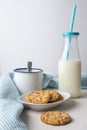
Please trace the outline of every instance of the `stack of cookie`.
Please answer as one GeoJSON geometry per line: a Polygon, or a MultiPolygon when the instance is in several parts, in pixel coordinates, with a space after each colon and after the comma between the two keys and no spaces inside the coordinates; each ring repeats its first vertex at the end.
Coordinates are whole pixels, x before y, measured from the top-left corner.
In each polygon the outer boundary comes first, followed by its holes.
{"type": "Polygon", "coordinates": [[[58,92],[54,90],[39,90],[41,91],[37,91],[29,93],[25,98],[25,101],[28,103],[39,104],[43,104],[52,103],[58,101],[63,100],[63,96],[58,92]]]}

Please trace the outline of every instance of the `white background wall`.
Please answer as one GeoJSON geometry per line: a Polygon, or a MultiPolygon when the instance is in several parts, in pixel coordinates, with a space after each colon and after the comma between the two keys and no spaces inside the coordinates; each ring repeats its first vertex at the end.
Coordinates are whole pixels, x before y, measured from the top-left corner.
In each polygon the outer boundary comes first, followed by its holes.
{"type": "Polygon", "coordinates": [[[52,74],[57,74],[57,67],[58,61],[61,55],[61,49],[64,43],[64,40],[62,36],[62,32],[65,31],[69,31],[69,26],[71,18],[73,4],[76,3],[77,5],[77,10],[75,19],[74,30],[80,32],[79,41],[79,45],[80,53],[82,64],[82,71],[87,71],[87,0],[0,0],[0,74],[3,74],[12,71],[14,68],[19,67],[26,67],[26,63],[31,60],[33,63],[33,67],[38,67],[43,69],[45,73],[52,74]]]}

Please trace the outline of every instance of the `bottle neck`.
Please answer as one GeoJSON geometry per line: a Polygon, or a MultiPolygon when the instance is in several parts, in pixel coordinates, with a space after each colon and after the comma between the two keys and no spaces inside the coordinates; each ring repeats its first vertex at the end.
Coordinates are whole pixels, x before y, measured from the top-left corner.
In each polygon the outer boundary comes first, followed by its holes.
{"type": "Polygon", "coordinates": [[[64,48],[63,52],[62,59],[67,60],[80,60],[79,50],[78,45],[78,36],[64,36],[65,42],[64,48]]]}
{"type": "Polygon", "coordinates": [[[68,43],[73,44],[78,44],[78,36],[66,36],[64,37],[65,41],[65,44],[70,44],[68,43]]]}

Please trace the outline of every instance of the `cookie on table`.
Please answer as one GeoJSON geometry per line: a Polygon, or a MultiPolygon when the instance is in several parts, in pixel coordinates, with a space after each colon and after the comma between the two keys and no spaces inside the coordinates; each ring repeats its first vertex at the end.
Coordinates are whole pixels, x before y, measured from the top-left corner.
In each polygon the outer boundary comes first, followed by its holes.
{"type": "Polygon", "coordinates": [[[38,104],[47,104],[50,98],[50,95],[48,91],[44,90],[42,90],[38,91],[32,92],[25,97],[25,101],[29,103],[38,104]]]}
{"type": "Polygon", "coordinates": [[[50,96],[49,103],[54,102],[60,100],[60,97],[62,101],[63,96],[55,90],[47,90],[50,94],[50,96]]]}
{"type": "Polygon", "coordinates": [[[40,117],[41,121],[47,124],[56,126],[60,125],[64,125],[70,122],[71,121],[71,117],[68,113],[57,111],[50,111],[42,113],[40,117]]]}

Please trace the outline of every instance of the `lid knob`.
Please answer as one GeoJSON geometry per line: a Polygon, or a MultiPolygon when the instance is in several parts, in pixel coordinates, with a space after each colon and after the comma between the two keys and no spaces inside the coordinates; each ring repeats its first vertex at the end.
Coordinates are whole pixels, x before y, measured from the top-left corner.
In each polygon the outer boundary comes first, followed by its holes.
{"type": "Polygon", "coordinates": [[[28,72],[30,72],[32,68],[32,62],[30,60],[27,64],[28,72]]]}

